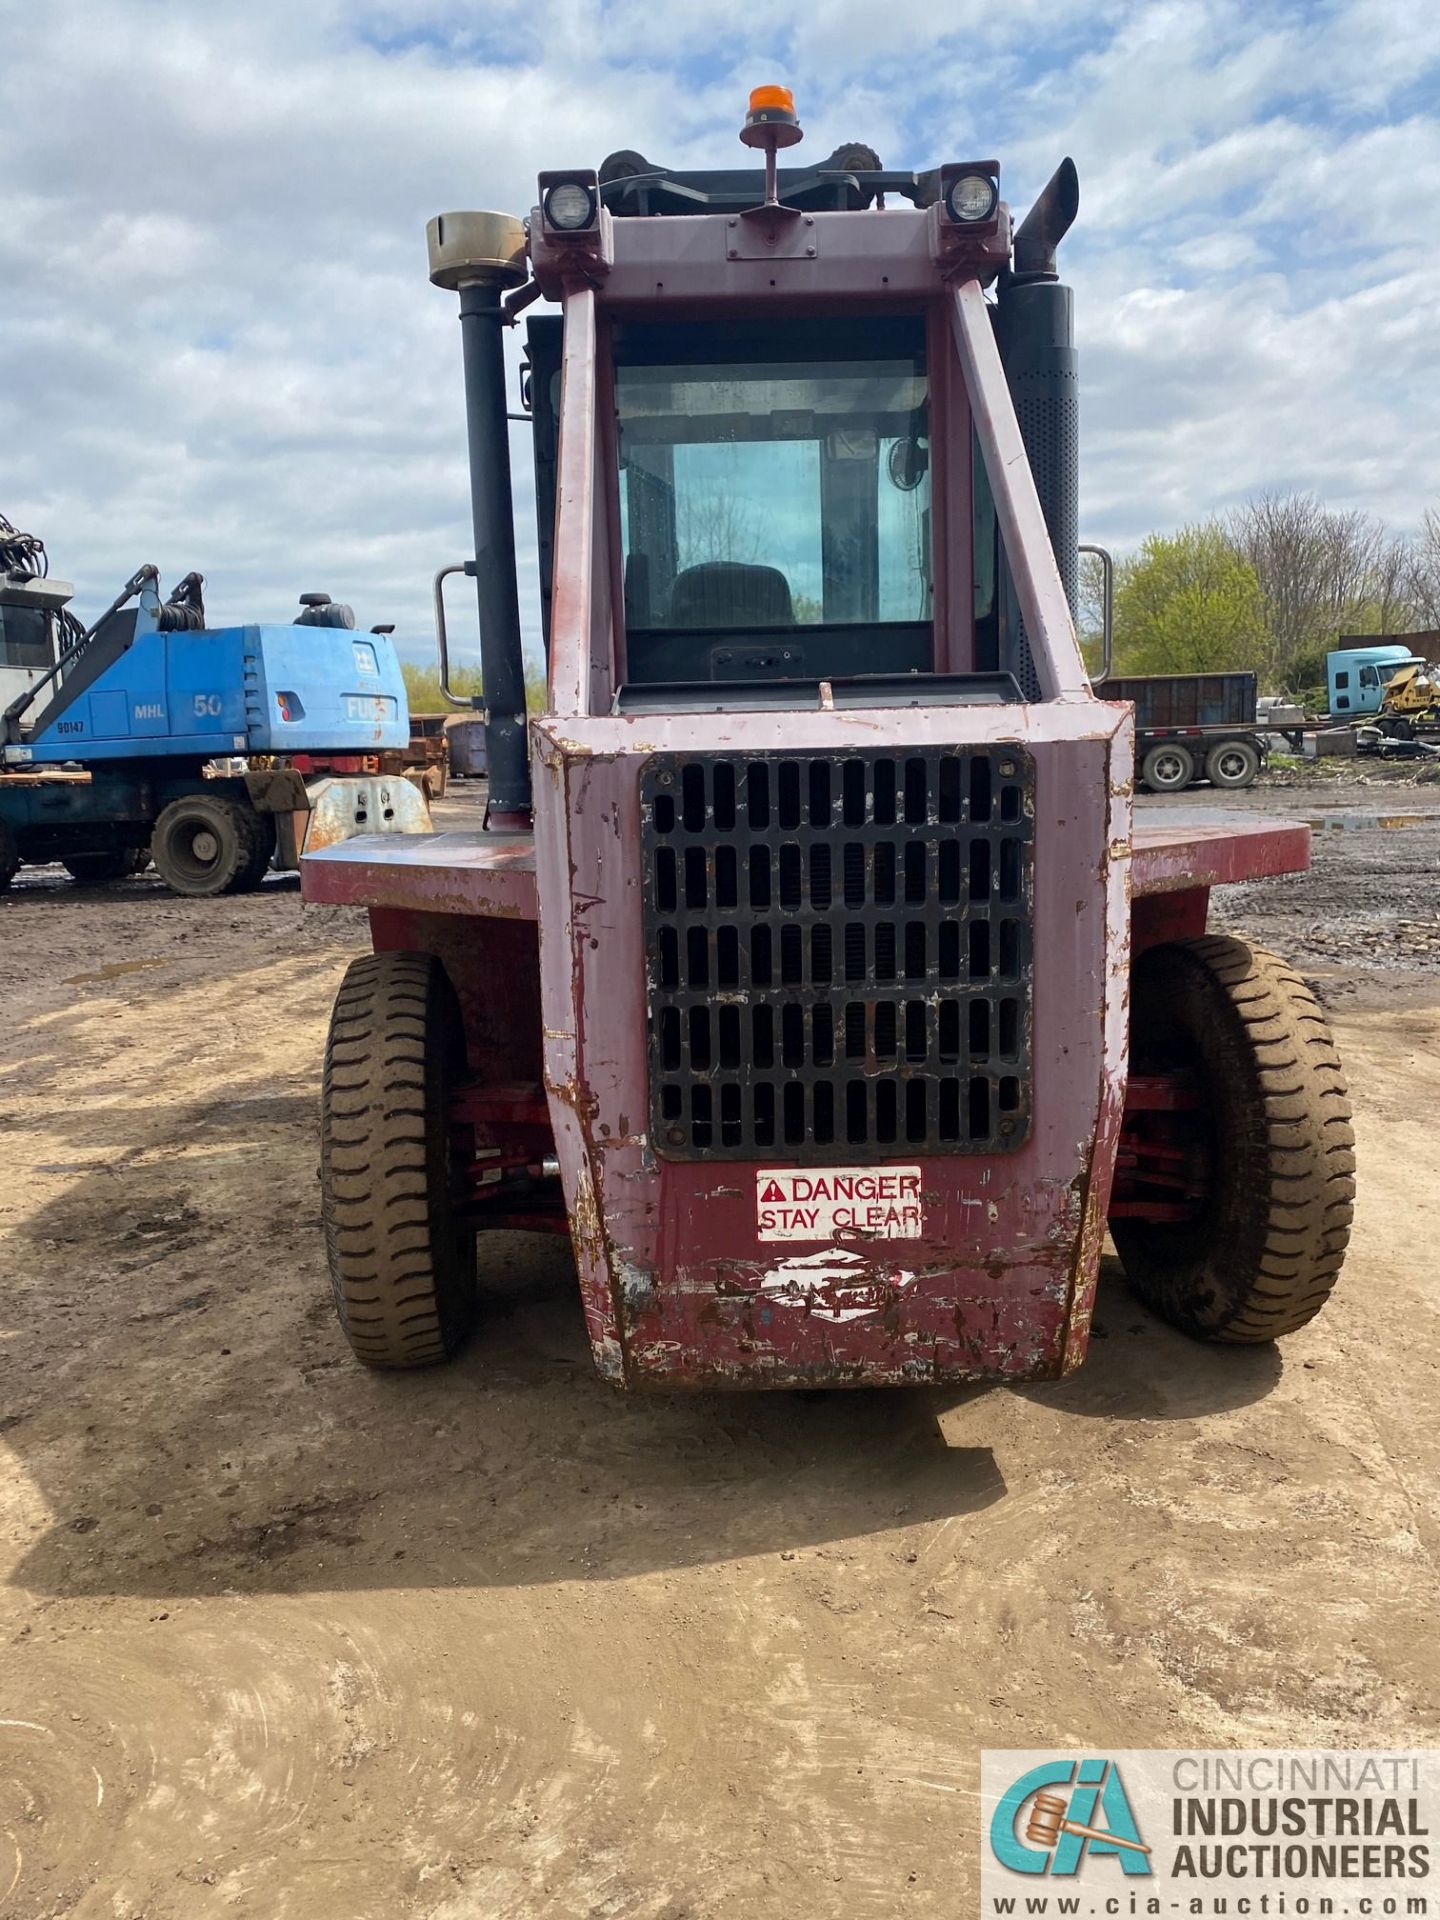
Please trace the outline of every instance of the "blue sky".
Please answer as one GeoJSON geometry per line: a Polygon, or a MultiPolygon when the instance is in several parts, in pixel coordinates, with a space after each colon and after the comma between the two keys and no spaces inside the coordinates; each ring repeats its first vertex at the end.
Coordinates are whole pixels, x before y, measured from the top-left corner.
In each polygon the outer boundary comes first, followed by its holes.
{"type": "MultiPolygon", "coordinates": [[[[886,0],[740,0],[657,9],[651,0],[359,0],[191,0],[1,0],[0,149],[8,200],[0,235],[0,510],[48,540],[55,570],[77,581],[81,610],[98,609],[140,560],[205,572],[217,618],[287,618],[300,591],[318,586],[354,603],[362,624],[395,619],[410,652],[429,649],[428,578],[465,549],[467,516],[457,332],[451,300],[427,286],[422,228],[430,213],[459,206],[528,210],[540,167],[594,163],[622,145],[675,164],[732,164],[747,87],[777,78],[794,86],[812,153],[860,137],[897,167],[993,153],[1018,213],[1066,152],[1079,163],[1082,215],[1065,252],[1081,348],[1084,535],[1121,547],[1269,488],[1305,488],[1410,529],[1440,493],[1440,8],[1413,0],[1243,5],[1217,0],[1072,6],[1067,0],[886,0]]],[[[520,512],[522,569],[533,578],[533,514],[520,512]]]]}

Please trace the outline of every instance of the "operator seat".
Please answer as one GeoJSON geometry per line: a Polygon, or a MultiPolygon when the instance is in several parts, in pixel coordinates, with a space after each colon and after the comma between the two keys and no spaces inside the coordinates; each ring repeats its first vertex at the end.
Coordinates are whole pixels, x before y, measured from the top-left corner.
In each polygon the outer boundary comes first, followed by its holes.
{"type": "Polygon", "coordinates": [[[727,561],[712,561],[689,567],[677,575],[672,586],[668,626],[681,629],[711,628],[730,629],[793,626],[795,622],[791,591],[785,575],[778,568],[727,561]]]}

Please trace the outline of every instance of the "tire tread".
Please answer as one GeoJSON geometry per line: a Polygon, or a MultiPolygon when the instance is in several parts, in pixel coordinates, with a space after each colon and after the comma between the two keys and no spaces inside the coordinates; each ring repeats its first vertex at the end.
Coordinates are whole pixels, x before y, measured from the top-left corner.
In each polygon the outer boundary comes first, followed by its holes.
{"type": "Polygon", "coordinates": [[[437,958],[423,953],[388,952],[362,956],[349,967],[336,999],[327,1044],[322,1089],[322,1209],[329,1268],[338,1317],[355,1357],[372,1368],[412,1369],[448,1359],[466,1337],[474,1303],[473,1248],[457,1234],[449,1216],[446,1092],[452,1072],[463,1069],[463,1042],[453,990],[437,958]]]}
{"type": "Polygon", "coordinates": [[[1136,966],[1136,1042],[1143,1051],[1169,1021],[1197,1047],[1196,1066],[1211,1087],[1212,1109],[1232,1116],[1231,1131],[1213,1141],[1217,1182],[1223,1182],[1223,1208],[1185,1228],[1118,1219],[1111,1227],[1129,1282],[1142,1298],[1187,1333],[1229,1343],[1270,1341],[1295,1331],[1322,1310],[1339,1276],[1351,1226],[1355,1185],[1354,1135],[1346,1081],[1327,1022],[1311,990],[1275,955],[1231,936],[1209,934],[1147,950],[1136,966]]]}

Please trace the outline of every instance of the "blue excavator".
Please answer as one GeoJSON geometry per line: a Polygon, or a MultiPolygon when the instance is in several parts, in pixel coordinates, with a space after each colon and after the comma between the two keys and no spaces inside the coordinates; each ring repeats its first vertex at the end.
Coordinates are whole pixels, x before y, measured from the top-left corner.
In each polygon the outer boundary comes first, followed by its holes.
{"type": "Polygon", "coordinates": [[[393,644],[385,631],[356,632],[352,610],[316,592],[304,596],[294,624],[207,627],[201,575],[190,573],[162,600],[157,569],[142,566],[88,630],[69,613],[70,584],[49,577],[41,543],[0,520],[0,697],[9,696],[0,719],[0,888],[26,863],[61,863],[79,883],[120,880],[151,861],[166,884],[180,895],[203,896],[251,890],[273,869],[294,869],[302,853],[362,832],[425,831],[430,825],[424,794],[402,777],[305,778],[289,759],[376,755],[409,743],[410,723],[404,682],[393,644]]]}

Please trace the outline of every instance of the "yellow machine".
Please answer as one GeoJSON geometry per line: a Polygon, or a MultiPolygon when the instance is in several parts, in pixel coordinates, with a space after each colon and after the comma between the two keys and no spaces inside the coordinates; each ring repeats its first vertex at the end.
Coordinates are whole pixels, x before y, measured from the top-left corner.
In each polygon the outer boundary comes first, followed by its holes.
{"type": "Polygon", "coordinates": [[[1402,720],[1411,725],[1440,722],[1440,666],[1416,660],[1402,664],[1389,678],[1385,685],[1381,706],[1382,719],[1402,720]]]}

